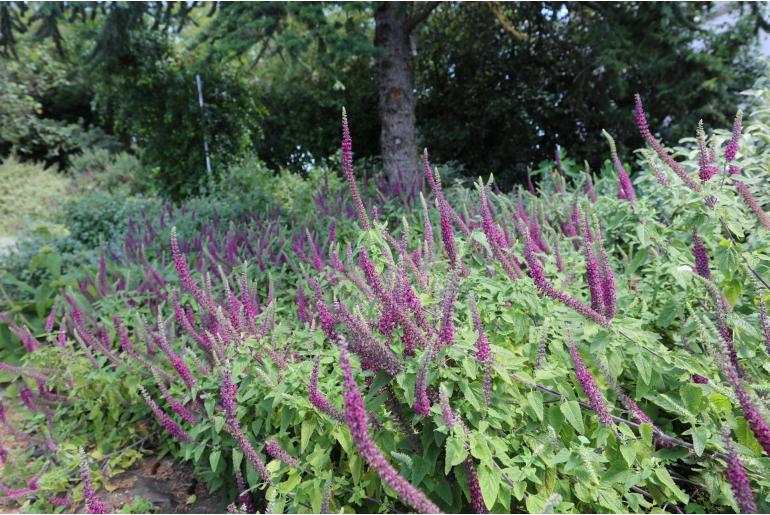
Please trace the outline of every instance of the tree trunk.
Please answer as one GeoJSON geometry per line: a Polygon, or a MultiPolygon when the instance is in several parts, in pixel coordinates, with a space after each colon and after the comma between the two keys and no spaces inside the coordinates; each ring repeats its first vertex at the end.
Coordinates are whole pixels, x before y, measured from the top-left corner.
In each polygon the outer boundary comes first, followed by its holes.
{"type": "Polygon", "coordinates": [[[410,183],[418,178],[417,169],[418,152],[416,138],[415,102],[412,78],[412,57],[410,39],[412,21],[408,15],[409,10],[404,2],[381,2],[375,9],[375,46],[382,51],[379,62],[378,88],[379,92],[379,113],[381,124],[380,144],[384,170],[388,177],[392,179],[399,173],[410,183]]]}

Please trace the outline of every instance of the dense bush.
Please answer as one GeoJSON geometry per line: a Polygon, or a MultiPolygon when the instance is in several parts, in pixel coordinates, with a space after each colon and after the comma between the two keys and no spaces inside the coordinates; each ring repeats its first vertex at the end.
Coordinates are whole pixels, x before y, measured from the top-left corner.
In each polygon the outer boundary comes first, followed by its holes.
{"type": "Polygon", "coordinates": [[[667,152],[649,132],[639,103],[636,122],[648,144],[631,166],[622,163],[608,134],[610,162],[595,176],[565,158],[540,167],[535,185],[505,193],[481,179],[473,189],[441,184],[425,157],[426,190],[420,203],[413,193],[371,180],[365,188],[352,172],[351,140],[343,138],[341,165],[349,188],[332,174],[270,176],[255,162],[232,170],[233,202],[219,205],[206,196],[177,207],[159,205],[127,220],[124,231],[54,299],[50,317],[27,326],[7,315],[4,323],[27,350],[17,365],[2,364],[4,379],[13,382],[4,401],[19,396],[21,423],[6,417],[7,428],[26,427],[29,459],[11,453],[5,461],[5,495],[41,512],[84,500],[89,512],[104,509],[94,487],[138,458],[138,444],[191,461],[212,490],[222,490],[238,509],[278,512],[402,512],[406,511],[497,512],[668,512],[759,511],[770,509],[770,434],[766,406],[770,327],[764,306],[768,298],[770,226],[766,213],[766,141],[770,131],[763,110],[733,131],[715,131],[667,152]]]}
{"type": "Polygon", "coordinates": [[[44,168],[42,164],[28,163],[22,163],[13,155],[0,162],[0,236],[6,236],[15,232],[26,222],[44,221],[59,206],[66,200],[70,181],[52,170],[44,168]]]}

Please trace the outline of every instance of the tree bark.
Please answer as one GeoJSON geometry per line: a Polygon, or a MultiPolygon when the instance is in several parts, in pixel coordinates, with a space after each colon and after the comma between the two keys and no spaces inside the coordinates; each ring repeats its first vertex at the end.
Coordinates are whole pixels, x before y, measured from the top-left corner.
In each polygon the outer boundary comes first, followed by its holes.
{"type": "Polygon", "coordinates": [[[417,167],[418,152],[416,134],[415,102],[412,77],[412,56],[410,36],[415,20],[408,15],[410,10],[406,2],[382,2],[375,8],[375,46],[381,51],[378,74],[379,104],[379,114],[381,125],[380,141],[384,172],[392,180],[400,174],[409,184],[418,178],[417,167]]]}

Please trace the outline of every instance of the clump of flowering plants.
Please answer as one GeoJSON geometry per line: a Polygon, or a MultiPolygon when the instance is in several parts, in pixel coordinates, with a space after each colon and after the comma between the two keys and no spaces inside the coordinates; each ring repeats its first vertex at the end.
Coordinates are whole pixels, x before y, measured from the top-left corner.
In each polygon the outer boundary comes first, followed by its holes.
{"type": "MultiPolygon", "coordinates": [[[[665,149],[639,98],[635,115],[640,131],[639,161],[618,153],[608,129],[608,160],[596,177],[560,154],[558,164],[544,163],[537,184],[503,194],[490,178],[466,189],[443,183],[424,153],[422,202],[393,216],[374,216],[353,163],[354,140],[343,120],[341,152],[351,221],[341,228],[322,216],[316,227],[256,226],[251,230],[222,223],[200,242],[171,228],[186,215],[167,215],[161,257],[151,264],[159,276],[148,300],[124,294],[109,262],[97,270],[86,289],[64,291],[47,332],[14,326],[31,350],[20,365],[4,364],[3,372],[14,380],[15,409],[25,414],[25,434],[8,415],[0,421],[25,435],[40,457],[30,466],[7,458],[3,489],[50,509],[53,494],[82,501],[82,478],[62,465],[78,446],[99,450],[85,433],[65,431],[79,424],[124,435],[141,419],[146,427],[123,439],[193,462],[201,478],[236,505],[259,511],[304,512],[699,512],[768,509],[770,458],[766,312],[770,234],[762,220],[769,198],[760,185],[764,150],[752,135],[770,132],[744,114],[727,132],[702,129],[689,147],[665,149]],[[107,427],[93,408],[112,394],[120,398],[105,405],[116,413],[107,427]],[[266,233],[277,236],[268,244],[248,247],[266,233]]],[[[99,479],[92,473],[86,494],[94,494],[99,479]]],[[[139,244],[134,258],[148,270],[139,244]]]]}

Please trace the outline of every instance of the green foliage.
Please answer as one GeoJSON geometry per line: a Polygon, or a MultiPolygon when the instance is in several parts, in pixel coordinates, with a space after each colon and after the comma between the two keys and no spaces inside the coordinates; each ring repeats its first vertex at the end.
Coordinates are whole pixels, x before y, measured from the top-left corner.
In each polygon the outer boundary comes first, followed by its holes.
{"type": "Polygon", "coordinates": [[[14,156],[10,156],[0,163],[0,236],[6,236],[15,234],[25,222],[40,222],[50,219],[50,215],[67,199],[70,183],[69,179],[49,169],[44,168],[41,164],[29,163],[22,163],[14,156]]]}
{"type": "Polygon", "coordinates": [[[214,170],[219,175],[241,157],[258,137],[260,111],[255,99],[236,75],[215,63],[205,66],[187,63],[175,57],[168,35],[147,30],[137,30],[128,32],[130,44],[127,48],[128,54],[98,61],[98,69],[102,80],[95,85],[97,108],[118,133],[131,134],[142,148],[141,157],[146,165],[155,169],[148,175],[162,193],[176,199],[198,192],[207,180],[203,143],[207,139],[214,170]],[[201,113],[196,88],[196,74],[201,77],[206,108],[201,113]]]}
{"type": "Polygon", "coordinates": [[[607,155],[600,129],[611,128],[622,152],[638,147],[638,136],[632,114],[634,93],[641,93],[650,109],[650,127],[671,142],[692,134],[701,117],[708,126],[729,126],[734,112],[733,95],[750,86],[765,68],[753,43],[757,20],[756,14],[734,13],[739,19],[734,26],[709,32],[702,29],[704,19],[710,16],[717,5],[643,2],[605,3],[505,3],[497,7],[511,25],[527,35],[520,40],[502,28],[489,5],[477,3],[442,4],[419,31],[419,57],[416,61],[415,78],[418,93],[417,116],[423,139],[437,161],[458,160],[466,165],[468,175],[475,176],[493,172],[503,186],[523,182],[527,167],[543,159],[551,159],[556,145],[569,149],[580,161],[587,160],[594,166],[607,155]]]}
{"type": "Polygon", "coordinates": [[[121,189],[125,189],[133,193],[147,192],[151,187],[139,159],[134,155],[124,152],[113,154],[103,148],[86,149],[83,153],[71,157],[69,172],[75,176],[78,186],[81,190],[94,189],[111,192],[121,189]]]}

